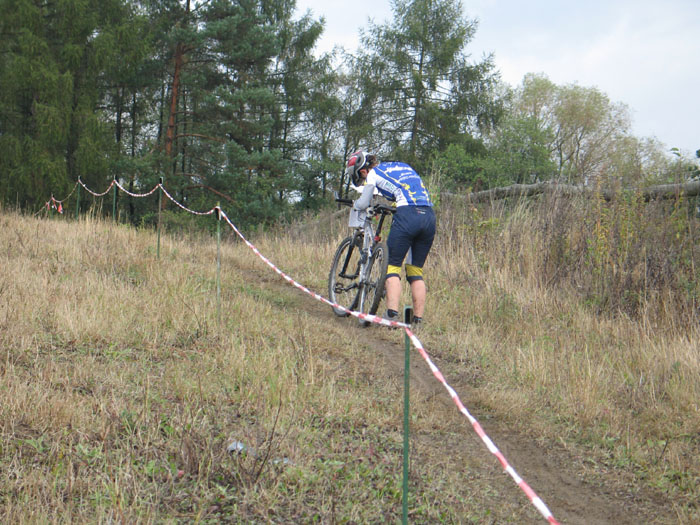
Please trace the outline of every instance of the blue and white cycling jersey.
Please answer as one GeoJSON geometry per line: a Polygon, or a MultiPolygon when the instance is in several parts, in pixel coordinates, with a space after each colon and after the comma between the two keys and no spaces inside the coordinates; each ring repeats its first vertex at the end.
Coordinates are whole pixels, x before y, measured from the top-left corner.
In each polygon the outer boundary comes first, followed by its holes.
{"type": "Polygon", "coordinates": [[[382,162],[369,171],[365,184],[375,186],[383,196],[389,200],[396,202],[397,207],[408,205],[419,206],[432,206],[429,194],[425,187],[421,178],[415,170],[406,163],[398,162],[382,162]]]}
{"type": "Polygon", "coordinates": [[[387,241],[389,255],[387,277],[400,276],[401,266],[410,249],[410,261],[406,265],[407,280],[411,282],[423,279],[423,266],[435,236],[435,217],[429,194],[417,172],[407,164],[399,162],[383,162],[371,169],[367,175],[361,196],[354,202],[353,209],[361,213],[367,209],[376,190],[388,200],[396,202],[397,209],[392,219],[392,225],[387,241]]]}

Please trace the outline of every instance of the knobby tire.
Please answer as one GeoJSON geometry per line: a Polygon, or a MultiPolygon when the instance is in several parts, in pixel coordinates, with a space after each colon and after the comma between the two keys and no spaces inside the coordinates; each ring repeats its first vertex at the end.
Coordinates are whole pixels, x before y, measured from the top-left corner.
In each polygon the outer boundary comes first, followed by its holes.
{"type": "MultiPolygon", "coordinates": [[[[328,280],[329,286],[328,294],[331,301],[350,310],[354,310],[357,306],[359,298],[359,267],[361,256],[361,246],[352,245],[355,236],[349,236],[342,240],[335,253],[331,267],[328,280]],[[348,263],[344,272],[345,277],[341,275],[347,259],[348,263]],[[350,255],[348,260],[348,251],[350,255]]],[[[333,311],[337,316],[344,317],[349,315],[346,311],[333,307],[333,311]]]]}
{"type": "MultiPolygon", "coordinates": [[[[376,314],[382,299],[385,294],[385,283],[388,264],[388,248],[385,242],[380,242],[374,248],[374,250],[368,271],[367,283],[362,289],[360,299],[360,304],[359,308],[363,313],[376,314]]],[[[361,325],[366,326],[371,323],[361,320],[361,325]]]]}

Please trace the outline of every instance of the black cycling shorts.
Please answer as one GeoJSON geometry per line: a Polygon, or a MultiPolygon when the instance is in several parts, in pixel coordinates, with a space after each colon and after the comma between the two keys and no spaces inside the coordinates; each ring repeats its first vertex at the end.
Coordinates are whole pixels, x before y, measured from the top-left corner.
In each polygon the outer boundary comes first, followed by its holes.
{"type": "Polygon", "coordinates": [[[408,282],[415,280],[422,279],[422,268],[433,243],[436,227],[435,215],[432,206],[417,206],[407,205],[398,207],[394,215],[390,232],[387,242],[389,254],[388,260],[389,268],[386,276],[400,276],[400,268],[410,249],[411,256],[406,265],[408,282]]]}

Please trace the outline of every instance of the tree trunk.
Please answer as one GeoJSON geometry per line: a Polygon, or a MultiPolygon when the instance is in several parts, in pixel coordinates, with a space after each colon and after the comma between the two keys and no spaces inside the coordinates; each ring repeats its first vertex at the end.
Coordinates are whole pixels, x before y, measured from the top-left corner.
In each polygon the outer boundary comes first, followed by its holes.
{"type": "Polygon", "coordinates": [[[171,91],[170,109],[168,123],[166,132],[165,147],[166,156],[171,158],[173,151],[173,147],[175,136],[175,117],[177,110],[180,82],[180,78],[182,67],[184,63],[185,47],[183,43],[178,43],[176,47],[173,79],[171,91]]]}
{"type": "MultiPolygon", "coordinates": [[[[137,101],[136,92],[134,91],[132,95],[132,102],[130,114],[131,120],[131,142],[130,153],[133,160],[136,155],[136,132],[137,128],[136,124],[137,112],[137,101]]],[[[129,218],[131,223],[134,224],[135,220],[135,209],[132,197],[129,200],[129,218]]],[[[132,172],[130,179],[129,191],[133,193],[134,191],[135,174],[132,172]]]]}
{"type": "MultiPolygon", "coordinates": [[[[173,79],[171,91],[170,109],[165,142],[165,151],[167,159],[171,159],[173,155],[175,138],[175,118],[177,111],[182,69],[185,61],[185,55],[187,51],[186,46],[183,42],[178,42],[175,50],[173,79]]],[[[190,1],[188,0],[186,7],[186,16],[190,11],[190,1]]],[[[161,209],[165,209],[166,205],[167,199],[163,199],[161,209]]],[[[172,162],[172,168],[174,174],[176,166],[172,162]]]]}
{"type": "MultiPolygon", "coordinates": [[[[591,187],[557,183],[552,181],[528,185],[519,184],[470,193],[464,195],[448,193],[442,193],[443,197],[464,198],[472,202],[481,202],[514,197],[529,197],[540,194],[548,194],[558,192],[565,195],[587,195],[591,196],[599,194],[607,201],[613,200],[620,192],[605,190],[599,191],[591,187]]],[[[700,180],[695,180],[684,183],[676,184],[667,184],[652,186],[638,190],[632,189],[622,191],[638,191],[645,201],[674,198],[681,194],[691,197],[700,195],[700,180]]]]}
{"type": "Polygon", "coordinates": [[[122,124],[123,104],[122,100],[123,92],[123,87],[117,87],[116,92],[117,92],[116,99],[116,112],[115,135],[115,139],[121,155],[121,150],[122,124]]]}

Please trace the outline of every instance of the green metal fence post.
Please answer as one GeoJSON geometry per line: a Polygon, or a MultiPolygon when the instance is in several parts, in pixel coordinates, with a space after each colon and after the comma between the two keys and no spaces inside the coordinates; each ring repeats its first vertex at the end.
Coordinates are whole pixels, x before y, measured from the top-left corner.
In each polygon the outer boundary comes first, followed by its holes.
{"type": "MultiPolygon", "coordinates": [[[[113,220],[116,221],[116,208],[117,192],[117,188],[116,184],[114,184],[113,203],[113,220]]],[[[114,182],[116,182],[116,176],[113,181],[114,182]]]]}
{"type": "MultiPolygon", "coordinates": [[[[407,333],[405,333],[405,361],[404,384],[404,430],[403,453],[403,479],[402,524],[406,525],[408,521],[408,484],[409,462],[409,424],[410,408],[409,404],[410,398],[410,346],[411,342],[407,333]]],[[[407,305],[404,309],[404,322],[410,325],[413,315],[413,309],[407,305]]]]}
{"type": "Polygon", "coordinates": [[[161,228],[161,219],[162,197],[162,191],[163,177],[160,177],[159,182],[159,191],[158,208],[157,231],[157,259],[160,260],[161,228]]]}
{"type": "Polygon", "coordinates": [[[217,318],[219,325],[221,322],[221,280],[220,276],[221,270],[221,214],[220,203],[217,203],[216,209],[217,225],[217,270],[216,283],[217,291],[216,289],[217,299],[217,318]]]}
{"type": "Polygon", "coordinates": [[[81,189],[79,181],[78,182],[77,193],[76,212],[76,221],[79,220],[80,203],[81,189]]]}

